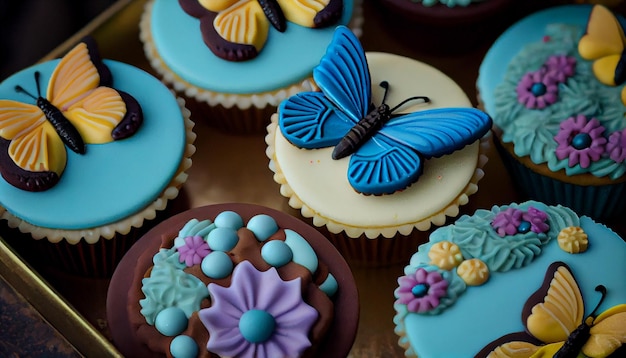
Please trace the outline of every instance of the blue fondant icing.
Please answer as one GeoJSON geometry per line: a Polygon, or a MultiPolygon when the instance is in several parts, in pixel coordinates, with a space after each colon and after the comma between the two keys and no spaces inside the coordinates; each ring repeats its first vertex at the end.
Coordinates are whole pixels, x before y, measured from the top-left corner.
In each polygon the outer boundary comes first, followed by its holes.
{"type": "MultiPolygon", "coordinates": [[[[151,34],[160,57],[171,70],[189,83],[201,88],[216,92],[246,94],[266,92],[282,88],[299,82],[310,76],[314,67],[318,64],[333,36],[334,27],[319,29],[310,29],[288,22],[286,32],[282,33],[270,27],[267,41],[259,56],[252,60],[241,62],[230,62],[215,56],[206,46],[201,36],[199,20],[188,15],[180,8],[178,1],[166,0],[156,0],[152,9],[151,20],[151,34]]],[[[344,0],[344,12],[339,24],[348,24],[353,10],[353,0],[344,0]]]]}
{"type": "Polygon", "coordinates": [[[244,226],[243,220],[240,215],[232,211],[224,211],[217,215],[214,220],[215,226],[225,228],[230,228],[234,230],[238,230],[244,226]]]}
{"type": "Polygon", "coordinates": [[[225,252],[219,251],[214,251],[210,253],[202,260],[201,267],[203,273],[210,278],[219,279],[226,277],[232,273],[233,267],[234,265],[229,256],[225,252]]]}
{"type": "Polygon", "coordinates": [[[174,338],[170,344],[170,351],[171,355],[175,358],[196,358],[199,352],[198,346],[192,338],[186,335],[181,335],[174,338]]]}
{"type": "Polygon", "coordinates": [[[293,261],[305,267],[312,273],[316,272],[318,265],[318,259],[313,249],[307,241],[299,234],[289,229],[285,229],[286,238],[284,242],[290,247],[293,253],[293,261]]]}
{"type": "MultiPolygon", "coordinates": [[[[579,225],[589,237],[589,246],[586,252],[571,255],[560,249],[555,236],[558,231],[548,233],[552,238],[543,245],[541,253],[521,269],[514,269],[507,272],[491,272],[489,280],[483,286],[469,287],[456,302],[439,315],[423,315],[406,313],[406,306],[395,304],[398,313],[394,319],[395,324],[399,324],[399,317],[405,314],[404,325],[408,338],[404,338],[418,356],[431,357],[441,356],[443,351],[445,356],[472,356],[490,342],[506,334],[525,330],[520,317],[523,305],[532,293],[541,286],[548,266],[556,261],[562,261],[570,267],[580,287],[585,304],[585,316],[590,314],[598,300],[598,294],[594,289],[599,283],[607,287],[607,295],[599,310],[602,311],[615,305],[626,303],[626,287],[623,274],[626,270],[626,245],[622,239],[609,229],[587,217],[580,217],[579,225]],[[480,326],[480,330],[471,330],[473,324],[480,326]],[[449,344],[452,336],[455,344],[449,344]]],[[[414,256],[405,271],[414,272],[419,262],[424,262],[424,251],[429,246],[423,246],[414,256]]],[[[550,214],[551,225],[557,220],[550,214]]],[[[563,228],[568,219],[557,225],[563,228]]]]}
{"type": "Polygon", "coordinates": [[[208,243],[211,250],[218,251],[229,251],[237,245],[239,238],[237,234],[237,231],[231,228],[219,227],[211,231],[208,235],[208,243]]]}
{"type": "MultiPolygon", "coordinates": [[[[377,108],[372,111],[372,83],[364,51],[355,35],[345,27],[338,27],[327,52],[313,72],[313,77],[321,92],[301,92],[280,103],[278,122],[281,132],[288,141],[301,148],[312,149],[334,146],[333,159],[341,159],[350,153],[347,175],[349,183],[357,192],[376,195],[389,194],[404,189],[417,180],[422,173],[425,159],[450,154],[478,140],[491,129],[491,118],[485,113],[473,108],[445,108],[425,110],[392,116],[393,110],[386,105],[376,104],[377,108]],[[359,138],[352,128],[377,128],[369,137],[359,138]],[[344,147],[344,136],[352,135],[348,142],[355,143],[344,147]],[[373,119],[364,124],[360,121],[366,118],[378,118],[375,123],[373,119]]],[[[389,83],[389,88],[393,90],[394,83],[389,83]]]]}
{"type": "MultiPolygon", "coordinates": [[[[0,177],[0,204],[14,215],[32,224],[43,227],[62,229],[86,229],[112,223],[136,213],[155,200],[171,180],[179,166],[186,144],[185,126],[180,108],[171,92],[157,79],[140,69],[115,61],[105,60],[113,75],[113,87],[132,95],[142,107],[144,122],[137,132],[129,138],[105,144],[86,145],[86,155],[80,155],[70,150],[67,151],[67,165],[58,185],[44,192],[28,192],[15,188],[0,177]]],[[[34,100],[13,90],[17,84],[35,93],[34,71],[41,72],[41,92],[46,93],[47,83],[59,60],[54,60],[30,67],[13,75],[0,84],[0,98],[34,104],[34,100]]]]}
{"type": "Polygon", "coordinates": [[[247,228],[254,233],[258,241],[263,241],[267,240],[270,236],[277,232],[278,226],[275,220],[271,216],[262,214],[252,217],[247,224],[247,228]]]}
{"type": "Polygon", "coordinates": [[[263,245],[261,249],[261,256],[266,262],[272,266],[277,267],[281,267],[288,263],[292,260],[294,255],[292,249],[284,242],[280,240],[271,240],[263,245]]]}
{"type": "Polygon", "coordinates": [[[337,292],[338,288],[338,283],[332,274],[329,273],[327,278],[326,279],[319,287],[323,292],[327,294],[327,296],[331,297],[337,292]]]}

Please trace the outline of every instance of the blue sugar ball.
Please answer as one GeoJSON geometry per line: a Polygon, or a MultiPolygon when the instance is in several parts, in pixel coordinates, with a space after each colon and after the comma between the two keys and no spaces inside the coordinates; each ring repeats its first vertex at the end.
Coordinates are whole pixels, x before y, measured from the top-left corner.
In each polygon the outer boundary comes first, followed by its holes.
{"type": "Polygon", "coordinates": [[[225,252],[219,251],[213,251],[204,258],[201,264],[201,268],[203,273],[207,276],[214,279],[219,279],[227,277],[232,272],[233,268],[233,263],[230,258],[225,252]]]}
{"type": "Polygon", "coordinates": [[[263,214],[260,214],[253,217],[248,221],[247,228],[254,233],[258,241],[265,241],[272,235],[278,231],[278,226],[275,220],[271,216],[263,214]]]}
{"type": "Polygon", "coordinates": [[[253,309],[245,312],[241,317],[239,323],[239,329],[241,334],[248,342],[255,343],[261,343],[266,341],[273,335],[276,325],[275,318],[269,313],[263,310],[253,309]]]}
{"type": "Polygon", "coordinates": [[[236,231],[231,228],[218,227],[210,232],[208,236],[208,244],[211,250],[218,251],[230,251],[237,245],[239,238],[236,231]]]}
{"type": "Polygon", "coordinates": [[[199,351],[196,343],[191,337],[184,335],[180,335],[175,337],[170,344],[170,352],[174,358],[193,358],[197,357],[199,351]]]}
{"type": "Polygon", "coordinates": [[[155,326],[157,330],[161,333],[166,336],[175,336],[179,334],[185,330],[188,324],[188,320],[183,310],[177,307],[169,307],[164,309],[158,313],[155,319],[155,326]]]}
{"type": "Polygon", "coordinates": [[[291,261],[293,257],[293,253],[290,247],[284,242],[280,240],[271,240],[264,244],[261,250],[261,256],[266,262],[272,266],[277,267],[281,267],[291,261]]]}
{"type": "Polygon", "coordinates": [[[231,211],[224,211],[217,215],[214,221],[215,225],[218,227],[226,228],[230,228],[234,230],[237,230],[243,227],[243,220],[240,215],[235,212],[231,211]]]}

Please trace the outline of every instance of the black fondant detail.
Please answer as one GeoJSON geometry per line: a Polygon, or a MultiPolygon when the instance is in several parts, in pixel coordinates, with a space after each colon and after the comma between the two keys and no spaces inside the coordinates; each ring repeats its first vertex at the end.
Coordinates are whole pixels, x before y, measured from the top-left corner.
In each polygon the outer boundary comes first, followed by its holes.
{"type": "Polygon", "coordinates": [[[314,21],[314,26],[317,28],[321,28],[329,26],[338,22],[342,16],[343,10],[343,0],[330,0],[327,6],[323,9],[315,16],[314,21]]]}
{"type": "Polygon", "coordinates": [[[286,20],[283,12],[276,0],[258,0],[259,3],[268,20],[276,30],[283,33],[286,29],[286,20]]]}
{"type": "Polygon", "coordinates": [[[622,53],[615,70],[614,81],[617,86],[618,86],[626,82],[626,51],[625,49],[622,53]]]}
{"type": "Polygon", "coordinates": [[[204,42],[215,55],[223,59],[230,61],[243,61],[251,59],[257,56],[258,52],[254,46],[243,44],[233,43],[226,40],[218,34],[213,25],[213,21],[217,14],[207,11],[207,14],[200,19],[200,28],[204,42]]]}
{"type": "Polygon", "coordinates": [[[0,173],[5,180],[14,187],[24,190],[34,192],[44,191],[56,185],[59,180],[57,173],[51,171],[35,172],[27,171],[17,166],[10,157],[8,153],[8,148],[10,144],[10,141],[0,137],[0,173]]]}
{"type": "Polygon", "coordinates": [[[84,142],[79,132],[69,120],[64,116],[62,112],[46,99],[40,96],[37,100],[37,106],[41,109],[45,116],[52,125],[65,145],[73,151],[79,154],[84,154],[86,150],[84,142]]]}
{"type": "Polygon", "coordinates": [[[117,90],[126,106],[126,113],[124,117],[112,131],[111,135],[114,140],[118,140],[126,138],[135,134],[143,122],[143,114],[141,106],[133,96],[125,92],[117,90]]]}

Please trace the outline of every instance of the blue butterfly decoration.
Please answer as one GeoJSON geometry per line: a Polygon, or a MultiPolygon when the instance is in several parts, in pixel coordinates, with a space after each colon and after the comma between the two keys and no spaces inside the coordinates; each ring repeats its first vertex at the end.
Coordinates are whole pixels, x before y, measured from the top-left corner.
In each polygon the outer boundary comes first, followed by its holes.
{"type": "MultiPolygon", "coordinates": [[[[284,100],[279,107],[279,124],[281,132],[288,141],[299,148],[314,149],[335,146],[332,159],[340,159],[351,154],[347,174],[349,183],[357,192],[370,195],[388,194],[404,189],[418,180],[423,171],[424,160],[449,154],[479,139],[487,133],[493,123],[486,113],[473,108],[448,108],[425,110],[396,116],[391,113],[409,100],[421,99],[428,103],[427,97],[412,97],[391,109],[383,102],[378,108],[371,103],[371,83],[369,70],[364,51],[355,35],[343,25],[336,29],[333,39],[320,63],[313,71],[313,77],[322,92],[303,92],[284,100]]],[[[387,89],[389,85],[384,81],[381,86],[387,89]]]]}

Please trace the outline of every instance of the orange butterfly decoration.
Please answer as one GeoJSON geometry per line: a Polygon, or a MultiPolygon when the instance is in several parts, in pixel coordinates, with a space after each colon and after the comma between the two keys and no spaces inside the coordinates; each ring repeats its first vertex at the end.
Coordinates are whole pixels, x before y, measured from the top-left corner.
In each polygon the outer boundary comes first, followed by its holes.
{"type": "MultiPolygon", "coordinates": [[[[579,54],[585,59],[594,61],[592,65],[593,72],[597,79],[602,83],[609,86],[618,86],[626,82],[626,36],[622,27],[619,21],[611,11],[602,5],[597,5],[592,8],[589,18],[586,32],[580,40],[578,47],[579,54]]],[[[626,87],[624,87],[621,93],[622,102],[626,105],[626,87]]]]}
{"type": "Polygon", "coordinates": [[[595,312],[601,304],[606,294],[606,288],[600,285],[595,289],[603,294],[596,308],[588,317],[584,317],[585,308],[580,289],[569,267],[561,262],[555,262],[548,268],[544,282],[539,290],[530,296],[523,310],[522,319],[528,333],[520,332],[504,336],[486,346],[476,357],[501,358],[517,358],[580,357],[581,351],[585,357],[599,358],[608,357],[626,343],[626,303],[614,306],[596,316],[595,312]]]}
{"type": "Polygon", "coordinates": [[[101,60],[95,44],[91,39],[87,38],[77,45],[61,59],[50,77],[45,98],[40,95],[39,81],[40,73],[34,72],[37,89],[36,96],[21,86],[15,86],[17,91],[35,100],[37,104],[33,104],[12,100],[0,100],[0,174],[12,185],[28,191],[44,191],[56,185],[66,166],[67,160],[66,146],[78,154],[84,154],[86,150],[85,144],[101,144],[128,137],[136,132],[143,120],[141,109],[136,100],[126,93],[107,87],[112,81],[111,73],[101,60]]]}
{"type": "Polygon", "coordinates": [[[204,42],[216,56],[231,61],[243,61],[251,59],[257,56],[266,43],[269,32],[270,25],[280,32],[284,32],[288,21],[308,28],[323,28],[335,23],[340,19],[343,9],[343,0],[179,0],[180,5],[187,14],[200,19],[200,27],[204,42]]]}

